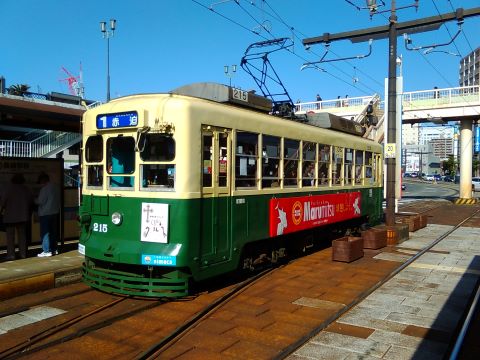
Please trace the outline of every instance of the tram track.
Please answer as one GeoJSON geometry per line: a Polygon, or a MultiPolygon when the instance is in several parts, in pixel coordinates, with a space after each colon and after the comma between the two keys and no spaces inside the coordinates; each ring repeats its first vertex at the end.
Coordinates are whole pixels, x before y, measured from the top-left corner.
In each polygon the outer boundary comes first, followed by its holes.
{"type": "MultiPolygon", "coordinates": [[[[266,343],[272,342],[279,359],[289,355],[286,349],[297,344],[298,337],[312,337],[315,331],[320,331],[336,320],[381,285],[381,281],[361,285],[355,280],[355,286],[361,290],[347,300],[340,300],[336,293],[341,295],[344,290],[340,285],[333,294],[320,297],[340,304],[350,304],[348,309],[334,313],[322,322],[318,321],[314,311],[293,304],[294,299],[304,296],[319,297],[310,290],[297,292],[293,298],[282,296],[290,293],[289,286],[293,289],[307,289],[314,281],[317,285],[326,276],[317,274],[314,278],[304,278],[300,269],[326,257],[320,254],[307,258],[295,259],[277,273],[260,273],[258,278],[242,284],[217,287],[217,290],[200,293],[195,298],[179,299],[159,304],[150,300],[148,307],[126,314],[124,309],[130,301],[135,299],[128,298],[97,314],[103,314],[101,320],[93,315],[86,318],[47,338],[38,340],[34,348],[28,348],[12,353],[5,358],[12,359],[27,356],[31,358],[58,358],[67,351],[77,353],[79,357],[92,358],[92,353],[84,350],[102,347],[102,354],[95,355],[97,359],[126,358],[148,359],[155,358],[174,358],[178,356],[194,356],[196,345],[192,345],[192,338],[207,340],[209,345],[203,345],[203,349],[210,345],[212,352],[234,358],[240,356],[230,356],[242,346],[242,340],[229,341],[238,335],[245,336],[239,329],[247,329],[246,323],[253,328],[257,327],[263,331],[255,332],[266,343]],[[282,332],[281,327],[304,320],[303,316],[311,316],[303,326],[310,331],[305,333],[291,332],[292,338],[282,337],[281,344],[276,340],[277,334],[282,332]],[[212,327],[212,318],[216,324],[235,313],[238,318],[231,319],[229,328],[225,327],[220,338],[213,331],[207,339],[205,329],[212,327]],[[270,303],[275,297],[280,302],[270,303]],[[263,307],[261,300],[269,301],[263,307]],[[280,287],[271,287],[274,282],[280,287]],[[264,327],[269,329],[263,334],[264,327]],[[270,328],[276,328],[273,334],[270,328]],[[274,275],[269,279],[268,274],[274,275]]],[[[371,270],[361,270],[362,263],[346,264],[333,263],[328,259],[323,266],[328,268],[325,273],[332,271],[346,273],[351,270],[371,273],[371,270]]],[[[400,266],[395,272],[378,274],[378,279],[383,279],[383,284],[409,264],[400,265],[388,262],[392,270],[400,266]]],[[[480,211],[467,215],[451,229],[450,233],[467,222],[480,211]]],[[[426,253],[449,234],[445,232],[421,252],[426,253]]],[[[258,354],[257,358],[276,358],[258,354]]],[[[437,209],[432,207],[429,211],[440,213],[437,209]]],[[[328,278],[328,282],[336,282],[335,278],[328,278]]],[[[330,251],[323,251],[329,258],[330,251]]],[[[425,209],[416,207],[417,212],[425,209]]],[[[247,347],[245,357],[250,353],[247,347]]],[[[0,359],[5,356],[0,352],[0,359]]],[[[415,257],[422,256],[420,252],[415,257]]]]}
{"type": "Polygon", "coordinates": [[[134,359],[139,360],[153,359],[161,355],[163,351],[171,346],[184,335],[197,326],[204,318],[212,313],[217,309],[226,304],[229,300],[238,295],[256,282],[257,282],[263,279],[278,267],[274,268],[269,268],[253,276],[236,286],[190,319],[151,347],[134,359]]]}
{"type": "MultiPolygon", "coordinates": [[[[455,226],[436,238],[432,243],[422,249],[405,262],[383,279],[370,288],[363,292],[356,298],[352,302],[315,328],[309,333],[299,339],[294,343],[282,350],[275,358],[275,360],[285,359],[287,357],[292,354],[309,340],[333,323],[364,300],[371,294],[398,274],[421,257],[423,255],[434,247],[460,227],[480,213],[480,209],[474,212],[469,216],[461,221],[455,226]]],[[[433,209],[422,212],[424,213],[432,210],[433,209]]]]}
{"type": "MultiPolygon", "coordinates": [[[[113,300],[88,312],[59,323],[55,323],[48,327],[40,328],[38,332],[29,336],[16,344],[0,351],[0,359],[13,359],[22,358],[26,356],[30,357],[34,354],[73,340],[102,329],[146,311],[154,309],[166,303],[173,304],[195,301],[197,297],[181,299],[173,302],[169,301],[146,299],[137,299],[129,297],[121,297],[113,300]],[[132,311],[123,311],[117,307],[128,301],[139,301],[132,311]],[[104,315],[105,311],[111,314],[104,315]],[[82,322],[87,324],[79,326],[82,322]]],[[[149,350],[145,351],[141,358],[148,358],[148,354],[160,351],[176,341],[190,329],[200,322],[203,317],[220,307],[233,297],[252,284],[265,276],[274,269],[270,268],[242,282],[226,293],[216,298],[195,315],[185,321],[179,320],[177,329],[165,337],[161,341],[150,346],[149,350]]],[[[53,296],[46,301],[40,301],[30,306],[41,305],[57,300],[63,300],[74,293],[69,293],[69,295],[53,296]]],[[[14,313],[31,307],[24,306],[10,309],[9,313],[14,313]]],[[[77,296],[90,292],[99,293],[91,288],[84,291],[76,291],[77,296]]]]}
{"type": "Polygon", "coordinates": [[[76,316],[61,323],[50,326],[46,328],[42,328],[39,332],[30,336],[19,343],[4,350],[0,351],[0,358],[5,359],[15,359],[20,357],[27,356],[39,351],[73,339],[78,338],[92,332],[134,315],[138,313],[162,305],[157,301],[140,302],[135,306],[133,310],[117,312],[114,307],[131,299],[127,297],[121,297],[111,301],[86,313],[76,316]],[[110,311],[114,315],[102,318],[98,321],[93,322],[72,330],[71,328],[87,320],[90,320],[95,317],[106,311],[110,311]]]}

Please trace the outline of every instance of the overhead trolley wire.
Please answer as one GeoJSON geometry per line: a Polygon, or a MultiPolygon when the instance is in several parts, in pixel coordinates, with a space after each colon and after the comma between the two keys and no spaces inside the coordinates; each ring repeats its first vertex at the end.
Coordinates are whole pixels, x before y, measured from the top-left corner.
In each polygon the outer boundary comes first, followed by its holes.
{"type": "MultiPolygon", "coordinates": [[[[466,31],[462,31],[463,35],[464,36],[467,43],[470,48],[471,52],[475,51],[474,50],[465,32],[466,31]]],[[[447,0],[449,3],[452,10],[452,12],[455,12],[456,11],[451,1],[449,0],[447,0]]]]}
{"type": "MultiPolygon", "coordinates": [[[[273,15],[267,11],[262,9],[265,13],[273,19],[281,23],[291,31],[293,35],[297,40],[302,41],[302,39],[295,33],[297,32],[304,37],[308,37],[303,32],[288,24],[284,20],[266,0],[262,0],[270,9],[275,15],[273,15]]],[[[376,83],[383,89],[383,84],[382,84],[363,71],[357,67],[353,66],[349,61],[344,60],[346,64],[350,65],[353,69],[357,70],[376,83]]],[[[335,76],[331,73],[323,69],[316,67],[318,69],[349,85],[360,91],[369,94],[364,90],[360,89],[359,87],[352,84],[340,78],[335,76]]],[[[329,64],[334,68],[348,77],[351,76],[339,67],[333,64],[329,64]]],[[[359,85],[363,86],[371,92],[378,92],[367,85],[360,83],[359,85]]],[[[256,4],[252,2],[248,2],[253,6],[259,8],[256,4]]],[[[339,57],[339,55],[334,52],[329,50],[335,56],[339,57]]],[[[313,51],[309,51],[313,54],[319,57],[321,57],[313,51]]],[[[306,59],[297,55],[299,57],[304,61],[309,62],[306,59]]]]}
{"type": "MultiPolygon", "coordinates": [[[[445,27],[459,55],[463,57],[461,54],[461,52],[458,47],[454,40],[454,39],[449,29],[445,23],[445,27]]],[[[434,0],[431,0],[437,12],[441,19],[443,19],[441,14],[434,0]]]]}
{"type": "MultiPolygon", "coordinates": [[[[254,34],[266,40],[270,40],[270,39],[254,31],[234,20],[229,17],[224,15],[210,7],[206,6],[200,2],[196,0],[190,0],[198,5],[220,16],[226,20],[229,21],[245,30],[254,34]]],[[[354,88],[363,93],[368,94],[368,92],[357,87],[335,75],[321,68],[322,71],[336,79],[354,88]]],[[[305,62],[308,62],[308,60],[289,49],[285,49],[305,62]]],[[[376,93],[376,91],[363,84],[361,85],[370,90],[371,92],[376,93]]],[[[271,32],[264,29],[272,36],[275,36],[271,32]]],[[[258,25],[260,23],[256,20],[255,20],[258,25]]],[[[235,1],[238,4],[236,0],[235,1]]]]}

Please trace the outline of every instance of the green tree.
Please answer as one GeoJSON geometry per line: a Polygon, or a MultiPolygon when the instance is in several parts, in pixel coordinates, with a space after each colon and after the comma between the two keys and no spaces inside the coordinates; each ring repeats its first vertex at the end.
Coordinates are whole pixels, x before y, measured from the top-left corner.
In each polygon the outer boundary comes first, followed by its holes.
{"type": "Polygon", "coordinates": [[[24,93],[28,92],[28,91],[30,88],[30,86],[25,84],[17,84],[10,86],[8,89],[8,94],[12,95],[23,96],[24,93]]]}
{"type": "Polygon", "coordinates": [[[457,167],[457,164],[455,160],[453,155],[449,155],[447,160],[443,161],[442,166],[442,170],[443,170],[445,174],[455,175],[457,167]]]}

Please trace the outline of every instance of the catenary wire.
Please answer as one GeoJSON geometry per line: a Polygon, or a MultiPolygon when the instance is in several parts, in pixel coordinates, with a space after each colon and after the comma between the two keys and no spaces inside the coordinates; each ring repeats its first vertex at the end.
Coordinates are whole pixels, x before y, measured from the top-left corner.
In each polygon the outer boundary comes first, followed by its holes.
{"type": "MultiPolygon", "coordinates": [[[[265,3],[275,15],[273,15],[267,11],[263,9],[261,10],[268,16],[282,24],[290,30],[295,38],[300,41],[303,40],[295,33],[297,32],[304,37],[308,37],[306,35],[294,27],[286,23],[282,18],[269,3],[265,0],[262,1],[265,3]]],[[[382,89],[383,85],[375,79],[357,67],[353,66],[349,61],[343,60],[346,64],[350,65],[353,69],[357,70],[364,75],[369,78],[377,84],[381,87],[382,89]]],[[[350,74],[349,74],[339,67],[333,64],[328,64],[332,67],[341,73],[350,78],[351,78],[350,74]]],[[[362,92],[367,93],[366,91],[361,89],[357,86],[353,86],[348,82],[338,77],[336,78],[362,92]]],[[[376,93],[376,90],[363,83],[359,83],[360,86],[362,86],[369,91],[376,93]]],[[[333,51],[329,50],[334,56],[341,57],[333,51]]],[[[315,56],[320,57],[318,54],[313,51],[309,51],[315,56]]],[[[253,6],[259,8],[256,4],[252,2],[248,2],[253,6]]],[[[323,69],[323,73],[324,72],[331,75],[333,74],[323,69]]],[[[307,60],[302,57],[302,60],[308,62],[307,60]]],[[[316,68],[320,70],[317,66],[316,68]]]]}
{"type": "MultiPolygon", "coordinates": [[[[459,55],[463,57],[460,50],[459,49],[455,41],[454,40],[452,35],[449,29],[445,23],[445,27],[459,55]]],[[[437,5],[434,0],[431,0],[438,14],[443,21],[443,18],[441,14],[437,5]]]]}
{"type": "MultiPolygon", "coordinates": [[[[196,4],[210,11],[211,11],[225,19],[231,22],[245,30],[254,34],[266,40],[270,40],[268,38],[250,29],[236,21],[222,14],[210,7],[208,7],[196,0],[191,0],[196,4]]],[[[352,87],[365,94],[370,94],[366,91],[362,90],[348,82],[333,74],[323,69],[317,68],[320,70],[340,81],[352,87]]],[[[306,62],[308,62],[308,60],[289,49],[284,49],[306,62]]],[[[374,89],[369,88],[370,91],[376,93],[374,89]]],[[[364,87],[368,88],[367,86],[362,84],[364,87]]]]}
{"type": "MultiPolygon", "coordinates": [[[[474,51],[472,46],[465,32],[466,31],[462,31],[462,33],[472,53],[474,51]]],[[[449,2],[452,12],[454,12],[456,11],[451,1],[450,0],[446,0],[449,2]]]]}

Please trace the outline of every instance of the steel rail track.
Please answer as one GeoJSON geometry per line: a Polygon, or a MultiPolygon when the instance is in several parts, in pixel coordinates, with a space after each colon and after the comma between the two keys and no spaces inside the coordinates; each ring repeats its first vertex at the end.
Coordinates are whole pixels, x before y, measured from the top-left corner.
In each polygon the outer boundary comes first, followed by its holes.
{"type": "Polygon", "coordinates": [[[78,330],[71,334],[45,343],[37,346],[34,345],[45,340],[79,322],[108,309],[130,298],[131,297],[122,297],[89,312],[52,327],[41,333],[31,337],[22,343],[5,350],[0,353],[0,358],[4,359],[14,359],[25,356],[56,345],[82,336],[88,333],[110,325],[118,321],[126,318],[140,312],[159,306],[165,302],[154,301],[149,304],[107,319],[97,323],[78,330]]]}
{"type": "Polygon", "coordinates": [[[258,274],[249,278],[233,288],[233,289],[216,300],[165,337],[135,358],[135,360],[140,360],[153,359],[159,356],[164,351],[173,345],[185,335],[190,330],[194,328],[204,320],[209,315],[226,304],[227,304],[229,300],[240,294],[245,290],[271,273],[282,266],[282,265],[277,267],[264,270],[258,274]]]}
{"type": "Polygon", "coordinates": [[[121,298],[115,300],[96,309],[87,313],[74,318],[60,324],[54,326],[42,332],[31,337],[22,343],[0,352],[0,358],[11,359],[15,358],[18,356],[22,356],[32,352],[40,350],[40,348],[44,348],[48,343],[39,347],[29,349],[33,345],[52,336],[61,331],[87,318],[113,306],[127,299],[128,298],[121,298]]]}
{"type": "Polygon", "coordinates": [[[424,248],[418,253],[401,265],[385,278],[374,285],[369,289],[363,292],[351,303],[323,322],[317,327],[291,345],[281,351],[274,359],[277,360],[284,359],[295,351],[331,324],[357,305],[372,293],[399,273],[435,246],[461,226],[480,212],[480,208],[456,225],[451,229],[447,231],[436,239],[429,245],[424,248]]]}
{"type": "Polygon", "coordinates": [[[26,311],[38,306],[57,301],[62,300],[69,298],[73,296],[81,295],[89,292],[93,292],[97,290],[90,288],[85,288],[87,289],[82,289],[78,291],[73,292],[62,295],[54,296],[48,299],[36,300],[31,303],[27,305],[23,305],[12,309],[0,312],[0,318],[11,315],[16,314],[20,312],[26,311]]]}

